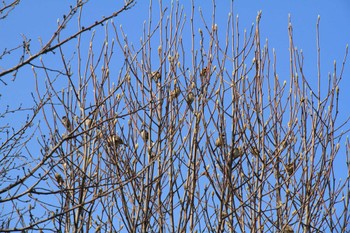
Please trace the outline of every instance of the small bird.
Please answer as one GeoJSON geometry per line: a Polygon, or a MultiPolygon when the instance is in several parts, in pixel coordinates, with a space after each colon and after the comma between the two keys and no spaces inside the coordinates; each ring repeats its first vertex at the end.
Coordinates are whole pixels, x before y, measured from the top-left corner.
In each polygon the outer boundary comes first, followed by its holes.
{"type": "Polygon", "coordinates": [[[88,117],[85,121],[85,124],[87,128],[90,128],[92,126],[93,120],[89,118],[88,117]]]}
{"type": "Polygon", "coordinates": [[[68,131],[71,131],[71,123],[67,117],[65,116],[62,117],[62,122],[65,127],[68,131]]]}
{"type": "Polygon", "coordinates": [[[144,129],[142,130],[141,130],[140,134],[142,138],[146,141],[148,141],[149,137],[149,136],[148,132],[144,129]]]}
{"type": "Polygon", "coordinates": [[[126,145],[121,138],[121,137],[115,134],[111,135],[107,140],[108,144],[112,147],[117,148],[121,145],[126,145]]]}
{"type": "Polygon", "coordinates": [[[295,167],[295,166],[294,162],[292,162],[286,165],[286,170],[289,176],[290,176],[294,173],[295,167]]]}
{"type": "Polygon", "coordinates": [[[215,144],[217,147],[221,147],[223,144],[223,142],[224,144],[223,139],[221,135],[216,139],[215,144]]]}
{"type": "Polygon", "coordinates": [[[285,225],[282,231],[284,233],[294,233],[294,231],[291,225],[285,225]]]}
{"type": "Polygon", "coordinates": [[[153,80],[157,82],[161,77],[161,75],[159,71],[153,71],[155,72],[151,72],[150,76],[153,80]]]}
{"type": "Polygon", "coordinates": [[[96,139],[102,139],[103,137],[103,132],[100,127],[101,126],[97,126],[96,129],[96,139]]]}
{"type": "Polygon", "coordinates": [[[227,165],[231,170],[233,162],[233,161],[238,158],[242,157],[244,153],[243,152],[242,148],[241,147],[238,147],[231,149],[229,153],[227,154],[226,163],[227,161],[227,165]]]}
{"type": "Polygon", "coordinates": [[[207,67],[203,68],[200,72],[200,76],[202,77],[205,77],[206,76],[208,72],[208,68],[207,67]]]}
{"type": "Polygon", "coordinates": [[[191,90],[187,95],[187,96],[186,100],[189,105],[191,105],[195,98],[194,94],[191,90]]]}
{"type": "Polygon", "coordinates": [[[232,154],[232,159],[235,160],[237,158],[242,157],[244,153],[243,152],[242,148],[238,147],[237,149],[237,147],[233,149],[232,154]]]}
{"type": "Polygon", "coordinates": [[[63,180],[62,176],[58,173],[55,173],[55,178],[58,184],[61,185],[62,185],[64,181],[63,180]]]}
{"type": "Polygon", "coordinates": [[[171,90],[171,97],[176,98],[180,95],[181,91],[179,87],[177,85],[172,92],[171,90]]]}

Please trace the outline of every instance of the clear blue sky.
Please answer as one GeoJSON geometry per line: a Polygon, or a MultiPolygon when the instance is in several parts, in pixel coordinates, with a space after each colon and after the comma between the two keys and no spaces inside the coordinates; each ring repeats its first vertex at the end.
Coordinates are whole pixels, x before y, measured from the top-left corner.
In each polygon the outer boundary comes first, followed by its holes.
{"type": "MultiPolygon", "coordinates": [[[[240,28],[242,33],[245,28],[249,31],[256,18],[257,12],[262,9],[261,29],[263,42],[265,38],[269,40],[269,48],[275,48],[278,62],[277,70],[281,80],[289,80],[288,17],[290,13],[293,27],[295,46],[304,51],[305,61],[304,68],[310,82],[316,84],[317,67],[316,46],[316,24],[319,14],[321,18],[320,23],[321,67],[322,77],[327,83],[328,73],[333,73],[333,61],[336,60],[339,67],[343,59],[346,45],[350,42],[350,1],[345,0],[333,1],[299,0],[287,1],[271,0],[267,1],[255,0],[235,0],[234,5],[234,16],[239,15],[240,28]]],[[[57,1],[36,0],[34,1],[24,1],[4,20],[0,21],[0,51],[14,47],[22,43],[22,34],[32,40],[31,49],[34,53],[40,47],[39,38],[46,42],[50,37],[57,27],[57,19],[62,17],[68,10],[68,3],[73,4],[77,1],[57,1]]],[[[21,80],[14,83],[8,82],[8,86],[0,85],[1,100],[3,104],[2,109],[8,104],[14,107],[20,103],[31,105],[29,93],[34,87],[32,73],[27,69],[20,72],[18,76],[21,80]]],[[[129,40],[138,45],[142,32],[143,22],[148,19],[149,1],[145,0],[138,0],[136,6],[115,19],[116,25],[121,24],[128,35],[129,40]]],[[[119,8],[118,1],[104,0],[106,1],[91,1],[84,10],[83,17],[87,24],[93,22],[101,16],[106,15],[119,8]]],[[[221,28],[225,27],[230,9],[230,1],[216,1],[217,7],[217,23],[221,28]]],[[[344,106],[341,110],[346,117],[350,114],[345,101],[350,97],[345,87],[350,86],[350,66],[348,61],[345,71],[344,79],[340,88],[344,106]]],[[[195,1],[195,12],[198,16],[200,7],[204,13],[207,13],[210,21],[212,6],[212,0],[195,1]]],[[[0,69],[5,69],[19,61],[15,53],[0,62],[0,69]]],[[[189,22],[191,7],[191,1],[180,1],[180,5],[183,5],[189,22]]],[[[155,15],[160,11],[155,6],[155,15]]],[[[155,5],[159,1],[153,1],[155,5]]],[[[203,26],[197,24],[198,28],[203,26]]]]}
{"type": "MultiPolygon", "coordinates": [[[[271,0],[267,1],[257,0],[235,0],[234,15],[239,15],[240,28],[242,32],[245,28],[249,31],[256,18],[257,12],[262,9],[261,30],[263,39],[268,39],[270,49],[275,48],[277,56],[277,70],[281,80],[289,80],[288,15],[290,14],[293,27],[295,46],[304,51],[305,61],[304,68],[310,82],[316,86],[317,78],[316,33],[316,24],[318,16],[320,17],[321,75],[325,82],[324,88],[328,81],[328,73],[333,73],[333,61],[337,61],[339,70],[344,57],[346,45],[350,43],[350,0],[329,1],[323,0],[271,0]]],[[[39,47],[39,37],[45,43],[57,27],[57,19],[62,17],[68,10],[67,2],[74,4],[76,0],[63,1],[59,0],[32,0],[23,2],[4,20],[0,21],[0,54],[4,48],[10,49],[22,43],[22,33],[32,40],[31,48],[34,53],[39,47]]],[[[32,106],[30,94],[34,89],[33,76],[29,69],[24,69],[19,74],[15,82],[10,82],[11,76],[6,77],[7,87],[0,83],[0,89],[1,99],[0,112],[2,112],[7,104],[14,107],[22,103],[26,106],[32,106]]],[[[139,45],[139,39],[142,35],[143,22],[148,19],[148,0],[138,0],[136,5],[130,10],[114,20],[117,25],[121,24],[128,35],[129,40],[139,45]]],[[[103,1],[91,1],[84,12],[86,23],[91,22],[103,15],[107,15],[120,7],[117,0],[105,0],[103,1]]],[[[350,61],[348,58],[344,78],[340,87],[341,113],[340,121],[350,115],[350,109],[347,102],[350,98],[350,92],[346,90],[350,85],[350,61]]],[[[230,9],[230,1],[222,0],[217,0],[217,25],[225,27],[230,9]]],[[[211,16],[212,0],[195,0],[197,15],[200,7],[211,16]]],[[[18,59],[15,54],[6,59],[0,60],[0,69],[6,69],[17,63],[18,59]]],[[[188,22],[191,9],[191,1],[183,0],[179,3],[184,6],[188,22]]],[[[340,163],[339,168],[345,165],[340,163]]]]}
{"type": "MultiPolygon", "coordinates": [[[[337,60],[338,65],[342,62],[346,45],[350,42],[350,28],[348,24],[350,20],[350,2],[345,0],[333,1],[317,0],[305,0],[284,1],[272,0],[268,1],[248,0],[235,0],[234,15],[239,15],[240,28],[249,30],[259,10],[262,10],[261,31],[264,38],[268,38],[270,48],[275,48],[278,58],[278,70],[282,79],[284,70],[288,71],[288,15],[290,13],[293,25],[295,44],[299,49],[303,49],[306,63],[305,67],[308,74],[316,74],[316,24],[318,15],[321,15],[320,28],[322,64],[322,75],[327,79],[327,74],[333,70],[333,61],[337,60]]],[[[22,33],[32,40],[31,48],[34,52],[39,46],[39,37],[45,42],[56,29],[56,22],[68,9],[67,3],[75,4],[75,1],[53,1],[38,0],[34,1],[24,1],[4,20],[0,21],[0,50],[16,46],[22,42],[22,33]]],[[[149,0],[139,1],[134,8],[114,20],[118,23],[122,24],[130,40],[137,44],[141,35],[142,22],[147,19],[149,0]]],[[[118,1],[104,0],[106,1],[91,1],[84,12],[90,22],[102,15],[106,15],[119,6],[118,1]]],[[[11,98],[13,91],[19,91],[18,86],[25,88],[32,84],[32,79],[24,78],[19,82],[10,85],[4,90],[4,86],[0,86],[3,100],[11,98]],[[16,86],[15,90],[9,88],[16,86]]],[[[230,9],[228,1],[217,1],[217,24],[226,23],[230,9]]],[[[203,1],[195,1],[197,14],[200,6],[206,12],[211,13],[212,1],[205,0],[203,1]]],[[[0,62],[0,69],[8,68],[10,64],[15,64],[18,59],[5,59],[0,62]]],[[[180,5],[183,4],[186,12],[190,14],[190,1],[180,1],[180,5]]],[[[348,66],[345,72],[350,73],[348,66]]],[[[23,101],[28,98],[23,96],[23,101]]],[[[20,100],[22,95],[19,95],[20,100]]]]}

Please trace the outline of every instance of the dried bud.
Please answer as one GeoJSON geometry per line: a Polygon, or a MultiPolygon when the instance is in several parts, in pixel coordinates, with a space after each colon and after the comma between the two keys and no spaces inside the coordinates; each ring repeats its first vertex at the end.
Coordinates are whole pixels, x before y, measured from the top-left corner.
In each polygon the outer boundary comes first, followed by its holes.
{"type": "Polygon", "coordinates": [[[102,139],[103,137],[103,133],[101,129],[97,128],[96,131],[96,139],[102,139]]]}
{"type": "Polygon", "coordinates": [[[260,155],[260,151],[255,147],[252,147],[251,149],[251,153],[255,156],[259,156],[260,155]]]}
{"type": "Polygon", "coordinates": [[[170,63],[174,62],[174,57],[170,55],[168,57],[169,62],[172,62],[170,63]]]}
{"type": "Polygon", "coordinates": [[[74,116],[73,120],[78,123],[79,123],[79,118],[76,114],[76,116],[74,116]]]}
{"type": "Polygon", "coordinates": [[[158,48],[158,55],[161,56],[162,52],[162,45],[159,45],[158,48]]]}
{"type": "Polygon", "coordinates": [[[130,82],[131,78],[130,74],[128,73],[126,73],[124,79],[125,77],[125,80],[128,84],[130,82]]]}
{"type": "Polygon", "coordinates": [[[87,128],[90,128],[92,125],[93,120],[89,118],[88,117],[85,121],[85,124],[87,128]]]}

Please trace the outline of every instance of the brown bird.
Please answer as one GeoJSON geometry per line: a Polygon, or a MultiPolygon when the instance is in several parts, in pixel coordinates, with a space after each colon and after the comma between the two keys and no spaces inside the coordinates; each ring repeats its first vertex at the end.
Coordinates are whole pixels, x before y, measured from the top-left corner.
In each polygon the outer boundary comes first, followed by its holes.
{"type": "Polygon", "coordinates": [[[223,143],[223,139],[221,135],[218,135],[220,136],[216,139],[215,144],[215,146],[219,147],[223,146],[224,142],[223,143]]]}
{"type": "Polygon", "coordinates": [[[121,144],[125,145],[125,144],[121,138],[120,136],[116,135],[114,135],[114,140],[116,145],[121,145],[121,144]]]}
{"type": "Polygon", "coordinates": [[[69,131],[71,130],[71,123],[67,117],[65,116],[62,117],[62,122],[66,129],[69,131]]]}
{"type": "Polygon", "coordinates": [[[282,233],[294,233],[294,231],[291,225],[285,225],[282,231],[282,233]]]}
{"type": "Polygon", "coordinates": [[[205,77],[206,76],[208,72],[208,68],[207,67],[203,68],[200,72],[200,76],[202,77],[205,77]]]}
{"type": "Polygon", "coordinates": [[[238,147],[239,148],[234,148],[232,154],[232,159],[235,160],[237,158],[242,157],[244,153],[243,152],[242,148],[238,147]]]}
{"type": "Polygon", "coordinates": [[[192,104],[193,100],[194,102],[195,97],[193,92],[191,90],[187,95],[187,96],[186,100],[189,105],[192,104]]]}
{"type": "Polygon", "coordinates": [[[121,137],[115,134],[111,135],[107,140],[107,141],[110,146],[115,148],[115,149],[119,147],[121,145],[126,145],[121,138],[121,137]]]}
{"type": "Polygon", "coordinates": [[[290,176],[294,173],[295,169],[295,163],[293,162],[290,163],[286,165],[286,170],[289,176],[290,176]]]}
{"type": "Polygon", "coordinates": [[[55,178],[58,184],[61,185],[62,185],[64,181],[63,180],[62,176],[58,173],[55,173],[55,178]]]}
{"type": "Polygon", "coordinates": [[[171,91],[171,97],[176,98],[180,95],[181,91],[179,87],[177,86],[176,85],[173,91],[171,91]]]}
{"type": "Polygon", "coordinates": [[[144,129],[142,131],[141,129],[140,135],[141,133],[141,137],[145,140],[143,141],[148,141],[149,137],[149,133],[144,129]]]}
{"type": "Polygon", "coordinates": [[[161,75],[159,71],[153,71],[155,72],[151,72],[150,76],[153,80],[157,82],[161,77],[161,75]]]}
{"type": "Polygon", "coordinates": [[[85,124],[88,129],[92,126],[93,120],[89,118],[88,117],[85,121],[85,124]]]}
{"type": "Polygon", "coordinates": [[[251,153],[255,156],[259,156],[260,154],[260,153],[257,147],[251,147],[251,153]]]}

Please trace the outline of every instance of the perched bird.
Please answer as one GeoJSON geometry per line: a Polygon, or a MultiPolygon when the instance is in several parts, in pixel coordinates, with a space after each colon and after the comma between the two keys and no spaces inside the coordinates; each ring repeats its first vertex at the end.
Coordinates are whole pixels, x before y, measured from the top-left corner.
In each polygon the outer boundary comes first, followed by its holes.
{"type": "Polygon", "coordinates": [[[181,91],[179,87],[177,86],[176,85],[173,91],[171,91],[171,97],[176,98],[180,95],[181,91]]]}
{"type": "Polygon", "coordinates": [[[107,140],[108,144],[112,147],[117,148],[121,145],[126,145],[121,138],[121,137],[115,134],[111,135],[107,140]]]}
{"type": "Polygon", "coordinates": [[[235,147],[232,152],[232,159],[235,160],[237,158],[242,157],[244,153],[243,152],[242,148],[238,147],[239,148],[235,147]]]}
{"type": "Polygon", "coordinates": [[[195,97],[193,92],[191,90],[187,95],[187,96],[186,100],[189,105],[192,104],[193,100],[194,102],[195,97]]]}
{"type": "Polygon", "coordinates": [[[140,133],[140,134],[144,141],[148,141],[149,137],[149,133],[144,129],[142,129],[140,133]]]}
{"type": "Polygon", "coordinates": [[[103,132],[100,127],[101,126],[97,126],[96,131],[96,139],[102,139],[103,137],[103,132]]]}
{"type": "Polygon", "coordinates": [[[95,233],[100,233],[101,231],[101,225],[97,225],[96,230],[95,228],[95,233]]]}
{"type": "Polygon", "coordinates": [[[87,128],[90,128],[92,126],[93,120],[89,118],[88,117],[85,121],[85,124],[87,128]]]}
{"type": "Polygon", "coordinates": [[[206,76],[208,72],[208,68],[207,67],[203,68],[200,72],[200,76],[202,77],[205,77],[206,76]]]}
{"type": "Polygon", "coordinates": [[[286,165],[286,170],[289,176],[290,176],[294,173],[295,167],[295,163],[293,162],[290,163],[286,165]]]}
{"type": "Polygon", "coordinates": [[[157,82],[161,77],[161,75],[159,71],[153,71],[155,72],[151,72],[150,76],[153,80],[157,82]]]}
{"type": "Polygon", "coordinates": [[[65,116],[62,117],[62,122],[65,127],[68,131],[71,131],[71,123],[67,117],[65,116]]]}
{"type": "Polygon", "coordinates": [[[282,231],[282,233],[294,233],[294,231],[291,225],[285,225],[282,231]]]}
{"type": "Polygon", "coordinates": [[[233,161],[238,158],[242,156],[243,156],[243,151],[240,147],[236,148],[238,147],[231,149],[229,153],[227,154],[226,163],[229,169],[233,168],[232,167],[233,161]]]}
{"type": "Polygon", "coordinates": [[[55,178],[58,184],[61,185],[62,185],[64,181],[63,180],[62,176],[58,173],[55,173],[55,178]]]}
{"type": "Polygon", "coordinates": [[[223,139],[221,135],[216,139],[215,144],[217,147],[221,147],[223,144],[223,142],[224,144],[223,139]]]}
{"type": "Polygon", "coordinates": [[[125,144],[121,138],[120,136],[116,135],[114,135],[114,140],[116,145],[121,145],[121,144],[125,145],[125,144]]]}

